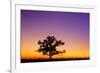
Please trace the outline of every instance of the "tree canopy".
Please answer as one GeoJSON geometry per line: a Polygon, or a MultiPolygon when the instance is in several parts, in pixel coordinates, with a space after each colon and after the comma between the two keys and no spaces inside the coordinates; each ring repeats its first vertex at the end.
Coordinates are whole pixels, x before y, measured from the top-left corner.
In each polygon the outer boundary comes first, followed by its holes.
{"type": "Polygon", "coordinates": [[[38,50],[38,52],[42,53],[44,55],[48,55],[50,58],[51,59],[53,55],[56,55],[61,53],[65,53],[66,51],[65,50],[61,51],[58,51],[56,47],[62,45],[66,44],[63,42],[61,41],[63,40],[55,40],[57,39],[53,36],[47,36],[46,39],[42,40],[44,41],[39,40],[38,43],[40,46],[38,50]]]}

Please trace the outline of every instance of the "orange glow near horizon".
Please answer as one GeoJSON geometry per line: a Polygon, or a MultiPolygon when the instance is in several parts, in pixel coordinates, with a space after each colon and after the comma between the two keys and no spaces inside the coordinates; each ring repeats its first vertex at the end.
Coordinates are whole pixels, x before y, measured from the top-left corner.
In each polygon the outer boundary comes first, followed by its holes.
{"type": "MultiPolygon", "coordinates": [[[[82,42],[79,43],[74,43],[76,42],[70,43],[66,43],[65,41],[65,45],[59,46],[56,48],[59,50],[66,50],[66,53],[61,54],[52,56],[52,58],[89,58],[90,54],[89,56],[89,47],[87,43],[84,42],[80,43],[82,42]]],[[[32,39],[32,37],[28,37],[28,39],[24,37],[25,40],[22,41],[21,44],[22,42],[21,46],[22,50],[21,48],[21,58],[24,59],[46,59],[50,57],[46,55],[42,55],[41,53],[37,52],[37,49],[39,49],[39,45],[37,43],[38,39],[37,41],[38,35],[36,38],[34,37],[35,40],[34,41],[30,39],[32,39]]],[[[41,39],[45,39],[43,38],[41,37],[41,39]]],[[[78,40],[76,41],[78,42],[78,40]]]]}

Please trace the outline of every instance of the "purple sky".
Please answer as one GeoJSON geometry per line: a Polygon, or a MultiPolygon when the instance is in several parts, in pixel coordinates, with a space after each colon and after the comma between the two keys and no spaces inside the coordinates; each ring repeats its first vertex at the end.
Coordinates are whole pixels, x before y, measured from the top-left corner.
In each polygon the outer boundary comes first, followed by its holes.
{"type": "MultiPolygon", "coordinates": [[[[32,34],[40,33],[38,34],[42,33],[40,34],[45,33],[47,33],[56,34],[54,35],[59,34],[65,34],[66,38],[68,35],[69,32],[69,35],[73,36],[77,35],[80,35],[79,38],[81,37],[82,39],[82,37],[85,38],[89,37],[89,13],[83,13],[67,12],[61,12],[47,11],[43,11],[27,10],[21,10],[21,21],[22,33],[30,34],[34,33],[32,34]],[[67,36],[66,34],[67,32],[67,36]]],[[[79,36],[75,36],[77,37],[79,36]]]]}

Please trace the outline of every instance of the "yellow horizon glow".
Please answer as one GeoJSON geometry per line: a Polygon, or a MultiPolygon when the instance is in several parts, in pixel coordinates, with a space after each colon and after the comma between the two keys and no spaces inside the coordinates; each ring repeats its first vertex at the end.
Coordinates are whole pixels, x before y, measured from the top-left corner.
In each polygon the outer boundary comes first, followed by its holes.
{"type": "MultiPolygon", "coordinates": [[[[74,41],[72,43],[68,45],[68,42],[67,44],[65,40],[65,45],[59,46],[58,45],[57,50],[66,50],[66,52],[65,53],[52,56],[52,58],[89,58],[90,56],[89,50],[89,46],[88,42],[86,43],[87,42],[83,40],[82,42],[78,42],[81,40],[77,40],[77,43],[76,40],[72,40],[74,41]]],[[[37,50],[39,49],[39,45],[37,43],[38,39],[37,41],[38,38],[43,39],[42,37],[27,37],[23,37],[23,40],[21,42],[21,59],[47,59],[50,57],[48,55],[44,55],[36,51],[37,50]],[[34,38],[34,41],[30,39],[33,39],[34,38]]]]}

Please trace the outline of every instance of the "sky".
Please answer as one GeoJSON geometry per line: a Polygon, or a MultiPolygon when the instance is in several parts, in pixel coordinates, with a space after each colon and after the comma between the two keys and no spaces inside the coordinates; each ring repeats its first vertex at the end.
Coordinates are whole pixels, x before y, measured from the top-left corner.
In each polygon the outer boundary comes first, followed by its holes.
{"type": "Polygon", "coordinates": [[[21,58],[24,59],[38,59],[42,58],[44,59],[49,57],[45,55],[43,55],[40,53],[36,52],[37,49],[39,49],[39,45],[37,43],[40,39],[41,41],[43,40],[48,36],[55,36],[57,40],[61,40],[66,43],[65,44],[61,46],[58,47],[58,50],[62,50],[65,49],[66,51],[66,53],[53,56],[55,58],[66,58],[77,57],[86,58],[90,56],[89,51],[89,13],[69,12],[52,11],[47,11],[31,10],[21,10],[21,58]]]}

